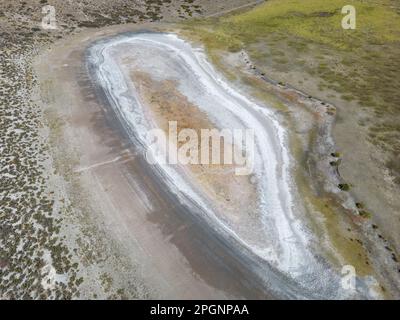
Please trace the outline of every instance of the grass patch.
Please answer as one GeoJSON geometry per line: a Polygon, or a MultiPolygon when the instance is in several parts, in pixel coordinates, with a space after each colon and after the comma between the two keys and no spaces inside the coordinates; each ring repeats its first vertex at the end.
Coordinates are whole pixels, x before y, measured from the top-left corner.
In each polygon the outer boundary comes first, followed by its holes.
{"type": "Polygon", "coordinates": [[[400,40],[400,20],[398,14],[394,11],[387,8],[391,1],[375,1],[323,0],[270,0],[263,5],[243,14],[223,19],[221,28],[225,31],[246,42],[253,42],[267,36],[271,32],[279,32],[292,35],[312,42],[328,44],[340,48],[349,48],[361,45],[366,37],[375,43],[400,40]],[[341,21],[343,17],[341,13],[341,8],[348,4],[355,5],[357,12],[357,29],[350,32],[341,28],[341,21]]]}
{"type": "MultiPolygon", "coordinates": [[[[223,42],[204,42],[208,45],[215,46],[223,46],[226,41],[240,42],[250,44],[270,37],[272,33],[280,33],[279,37],[274,39],[278,41],[284,39],[289,35],[312,42],[327,44],[337,48],[352,48],[363,45],[366,38],[372,43],[376,44],[400,40],[400,21],[398,13],[390,9],[390,1],[381,0],[376,1],[326,0],[270,0],[264,4],[259,6],[248,12],[216,20],[212,18],[213,32],[223,42]],[[357,30],[344,30],[341,26],[342,15],[341,8],[348,4],[355,5],[357,12],[357,30]]],[[[207,20],[199,21],[194,20],[186,23],[187,26],[196,26],[203,30],[211,26],[211,22],[207,20]]],[[[306,42],[299,43],[290,39],[288,43],[304,50],[307,46],[306,42]]]]}

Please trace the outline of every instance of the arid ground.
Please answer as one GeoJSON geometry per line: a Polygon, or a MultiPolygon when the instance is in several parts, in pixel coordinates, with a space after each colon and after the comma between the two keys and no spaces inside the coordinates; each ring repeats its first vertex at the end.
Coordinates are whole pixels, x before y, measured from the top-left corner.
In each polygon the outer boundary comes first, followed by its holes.
{"type": "MultiPolygon", "coordinates": [[[[196,0],[164,1],[28,1],[3,1],[0,10],[0,297],[4,299],[147,299],[311,298],[350,299],[400,298],[399,232],[400,228],[399,99],[400,7],[396,1],[350,1],[358,10],[357,30],[342,30],[340,9],[349,1],[220,1],[196,0]],[[94,70],[100,65],[91,62],[96,44],[113,43],[113,39],[141,34],[145,41],[164,41],[153,37],[154,32],[175,35],[180,39],[167,45],[185,46],[186,58],[192,54],[212,69],[205,69],[233,89],[241,97],[226,102],[258,107],[245,116],[257,115],[266,132],[284,130],[284,144],[271,149],[279,160],[275,170],[282,170],[278,185],[282,188],[283,174],[289,174],[291,204],[279,216],[277,206],[265,220],[261,209],[263,174],[257,180],[232,176],[230,167],[189,167],[182,169],[188,179],[201,189],[221,224],[208,217],[201,206],[187,201],[185,190],[177,192],[147,163],[115,109],[94,70]],[[55,6],[57,30],[41,29],[42,6],[55,6]],[[353,265],[357,278],[355,291],[346,291],[341,285],[343,266],[353,265]],[[282,228],[287,218],[293,230],[304,231],[305,244],[282,228]],[[264,237],[264,230],[271,230],[271,238],[264,237]],[[284,171],[286,151],[289,165],[284,171]],[[268,119],[274,119],[274,126],[269,127],[268,119]],[[309,261],[307,267],[297,261],[309,261]]],[[[146,45],[138,40],[136,47],[127,45],[112,55],[121,60],[127,81],[133,83],[149,118],[166,131],[166,120],[176,120],[182,128],[212,128],[224,115],[217,99],[213,103],[215,114],[200,97],[209,91],[197,91],[196,82],[202,76],[196,63],[180,63],[156,46],[146,45]],[[182,70],[191,71],[175,78],[169,75],[182,70]]]]}

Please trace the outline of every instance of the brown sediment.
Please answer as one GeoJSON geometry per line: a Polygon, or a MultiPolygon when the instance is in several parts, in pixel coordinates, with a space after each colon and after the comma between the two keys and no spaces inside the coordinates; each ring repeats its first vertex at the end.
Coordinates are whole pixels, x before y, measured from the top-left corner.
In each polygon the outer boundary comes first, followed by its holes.
{"type": "MultiPolygon", "coordinates": [[[[187,165],[188,173],[203,189],[210,198],[216,200],[219,206],[220,211],[238,220],[246,215],[256,215],[258,200],[256,184],[252,182],[251,175],[242,176],[235,174],[236,164],[224,164],[224,148],[228,148],[234,150],[227,140],[221,140],[221,145],[220,154],[221,164],[211,164],[212,143],[208,144],[210,159],[210,164],[200,162],[201,148],[200,138],[202,129],[219,129],[209,118],[207,114],[201,111],[198,107],[194,105],[183,95],[178,91],[176,81],[170,80],[157,81],[152,79],[150,75],[139,71],[132,71],[132,80],[142,100],[148,108],[147,112],[151,113],[149,118],[155,120],[156,124],[165,132],[168,138],[169,122],[176,121],[178,134],[182,129],[191,129],[195,130],[199,139],[197,152],[199,163],[187,165]]],[[[182,146],[185,142],[178,142],[178,148],[182,146]]]]}

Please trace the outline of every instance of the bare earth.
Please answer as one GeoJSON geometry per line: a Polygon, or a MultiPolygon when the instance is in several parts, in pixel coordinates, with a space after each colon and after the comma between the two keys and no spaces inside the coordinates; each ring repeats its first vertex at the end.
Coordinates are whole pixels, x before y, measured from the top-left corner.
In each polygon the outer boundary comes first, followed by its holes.
{"type": "MultiPolygon", "coordinates": [[[[0,25],[3,38],[13,44],[0,49],[5,72],[0,72],[0,102],[2,122],[3,145],[28,149],[27,158],[36,152],[43,155],[41,172],[31,171],[30,179],[37,179],[38,192],[33,188],[33,199],[23,194],[28,188],[26,182],[15,179],[13,166],[30,172],[22,151],[15,149],[21,159],[17,161],[11,153],[1,159],[6,172],[3,181],[0,217],[5,220],[0,229],[0,298],[130,298],[219,299],[242,298],[268,299],[278,297],[262,285],[256,274],[215,232],[188,216],[185,206],[174,202],[169,192],[159,184],[155,175],[143,165],[144,159],[135,150],[115,116],[88,77],[85,61],[85,49],[96,40],[126,31],[145,30],[174,30],[171,24],[145,23],[162,20],[174,22],[194,17],[212,16],[255,5],[254,1],[197,1],[189,4],[183,0],[160,6],[147,1],[138,3],[134,11],[126,11],[127,1],[121,0],[113,2],[91,1],[83,6],[61,1],[53,1],[58,11],[59,31],[35,31],[41,17],[38,0],[26,5],[11,1],[0,8],[0,25]],[[21,124],[15,120],[12,131],[2,119],[17,117],[23,114],[21,124]],[[22,224],[16,224],[10,212],[19,211],[22,224]],[[23,144],[24,130],[34,132],[23,144]],[[19,47],[23,42],[28,44],[21,56],[19,47]],[[8,91],[9,79],[18,84],[8,91]],[[27,38],[17,36],[22,29],[27,38]],[[33,214],[40,207],[45,213],[33,214]],[[10,131],[17,133],[8,137],[5,133],[10,131]],[[43,192],[47,198],[37,200],[43,192]],[[15,74],[24,76],[20,79],[13,78],[15,74]]],[[[384,176],[383,169],[375,165],[378,155],[353,142],[363,135],[352,123],[360,120],[359,114],[347,114],[345,120],[336,114],[344,112],[340,98],[318,96],[333,105],[305,98],[295,90],[263,80],[258,69],[250,66],[245,51],[237,54],[223,53],[225,61],[221,66],[250,79],[247,89],[259,98],[267,92],[279,98],[285,107],[276,111],[293,133],[293,155],[296,171],[310,170],[310,180],[299,180],[299,194],[305,199],[296,199],[297,203],[306,203],[307,219],[321,243],[311,243],[311,249],[322,248],[321,256],[327,257],[338,268],[347,263],[356,265],[360,277],[377,279],[372,296],[398,297],[399,283],[396,256],[387,246],[388,240],[398,248],[399,236],[397,230],[399,206],[398,199],[393,196],[395,188],[389,178],[384,188],[375,178],[384,176]],[[356,209],[354,200],[359,199],[375,212],[381,212],[368,223],[350,213],[356,209]],[[337,149],[344,152],[340,173],[329,165],[329,155],[337,149]],[[337,187],[344,177],[356,185],[349,194],[340,192],[337,187]],[[340,218],[327,209],[327,203],[333,207],[340,203],[346,213],[340,218]],[[307,203],[316,200],[302,186],[309,184],[321,197],[308,208],[307,203]],[[315,148],[309,148],[309,133],[318,127],[315,148]],[[315,163],[303,163],[299,150],[306,150],[315,163]],[[336,198],[327,197],[325,191],[331,188],[336,198]],[[370,172],[365,184],[362,172],[370,172]],[[314,211],[320,205],[323,215],[314,211]]],[[[173,82],[155,82],[146,73],[132,72],[142,97],[150,107],[149,113],[161,128],[166,129],[166,120],[178,120],[181,126],[195,129],[212,127],[212,122],[180,95],[173,82]],[[185,113],[178,108],[185,104],[185,113]]],[[[189,174],[199,181],[208,195],[216,198],[220,210],[231,218],[239,212],[252,212],[258,201],[250,179],[234,177],[228,167],[207,168],[191,167],[189,174]],[[236,183],[224,184],[227,179],[236,179],[236,183]]],[[[303,82],[303,75],[286,80],[281,73],[264,68],[270,78],[286,81],[314,96],[319,92],[315,85],[303,82]]]]}
{"type": "Polygon", "coordinates": [[[74,171],[79,175],[78,182],[84,190],[90,190],[91,195],[87,198],[77,194],[76,202],[88,201],[91,215],[97,225],[101,225],[107,235],[118,243],[119,248],[128,258],[129,262],[136,266],[135,275],[137,280],[130,278],[128,273],[120,273],[119,277],[127,277],[126,281],[136,281],[144,284],[152,297],[167,298],[199,298],[268,297],[267,293],[257,292],[257,288],[248,288],[245,282],[245,276],[241,279],[236,276],[241,267],[233,264],[231,272],[227,269],[229,259],[220,265],[218,261],[219,257],[211,256],[218,252],[218,247],[202,257],[199,252],[210,251],[202,245],[202,234],[198,232],[176,214],[171,214],[174,210],[151,179],[151,174],[143,174],[140,161],[130,148],[127,140],[121,142],[121,132],[112,116],[106,114],[106,110],[94,97],[94,92],[85,76],[82,56],[86,45],[96,37],[125,30],[132,30],[132,26],[111,28],[101,32],[95,31],[84,33],[39,58],[36,65],[42,82],[50,84],[47,90],[52,92],[53,99],[49,100],[48,106],[64,123],[57,141],[63,140],[68,142],[60,148],[60,156],[70,152],[81,155],[75,161],[74,171]]]}

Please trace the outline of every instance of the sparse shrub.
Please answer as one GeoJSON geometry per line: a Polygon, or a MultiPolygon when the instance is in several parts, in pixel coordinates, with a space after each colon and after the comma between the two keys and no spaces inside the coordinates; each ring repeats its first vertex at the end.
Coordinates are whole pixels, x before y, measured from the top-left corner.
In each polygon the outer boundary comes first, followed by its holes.
{"type": "Polygon", "coordinates": [[[338,188],[343,191],[348,191],[350,190],[350,186],[346,183],[342,184],[340,184],[339,183],[338,188]]]}
{"type": "Polygon", "coordinates": [[[366,219],[370,219],[372,215],[370,215],[372,214],[366,211],[363,210],[359,212],[359,215],[364,218],[366,219]]]}
{"type": "Polygon", "coordinates": [[[358,202],[355,204],[358,209],[363,209],[364,207],[364,205],[362,203],[358,202]]]}

